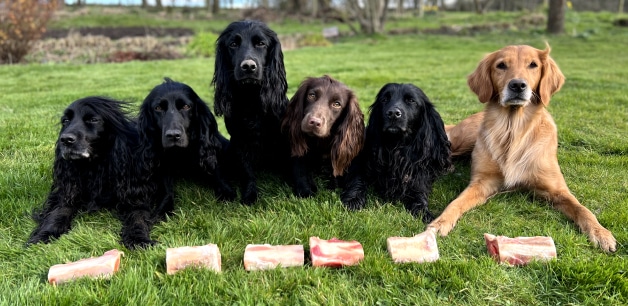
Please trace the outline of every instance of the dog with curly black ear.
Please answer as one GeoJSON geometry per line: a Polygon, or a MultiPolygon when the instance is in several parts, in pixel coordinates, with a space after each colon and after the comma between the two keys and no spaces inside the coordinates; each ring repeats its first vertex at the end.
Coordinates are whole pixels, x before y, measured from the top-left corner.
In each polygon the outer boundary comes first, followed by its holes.
{"type": "Polygon", "coordinates": [[[142,170],[150,180],[156,181],[159,187],[153,195],[153,201],[157,203],[158,210],[160,215],[171,212],[174,207],[174,180],[179,177],[196,179],[209,183],[215,188],[216,196],[223,200],[231,200],[235,199],[235,193],[222,176],[221,164],[225,158],[224,154],[229,145],[229,141],[220,134],[216,120],[207,105],[190,86],[165,77],[165,82],[154,87],[142,103],[138,117],[138,128],[140,136],[140,153],[142,170]]]}
{"type": "Polygon", "coordinates": [[[288,104],[286,75],[281,45],[275,32],[261,21],[234,21],[222,32],[217,40],[214,76],[212,81],[215,91],[214,110],[217,116],[224,116],[226,127],[231,137],[230,142],[229,153],[235,173],[241,184],[241,202],[249,205],[255,202],[258,197],[256,174],[259,170],[267,170],[278,171],[285,175],[287,170],[286,161],[289,157],[289,149],[287,139],[281,135],[281,120],[288,104]]]}
{"type": "Polygon", "coordinates": [[[37,225],[26,244],[47,243],[70,230],[72,221],[79,212],[106,209],[114,211],[122,223],[121,235],[123,244],[128,248],[145,247],[156,243],[149,238],[152,225],[152,205],[144,196],[148,190],[139,186],[146,186],[135,170],[135,150],[138,145],[138,135],[134,124],[126,115],[123,102],[103,97],[86,97],[70,104],[65,110],[61,119],[61,127],[56,144],[53,171],[53,182],[48,196],[41,210],[36,211],[33,216],[37,225]]]}
{"type": "Polygon", "coordinates": [[[361,209],[365,205],[367,188],[372,185],[380,196],[387,200],[400,200],[413,216],[422,216],[423,222],[429,222],[434,218],[428,209],[428,199],[433,183],[437,178],[451,169],[450,143],[445,132],[443,121],[431,102],[421,89],[411,84],[388,83],[380,90],[375,101],[370,107],[370,116],[367,127],[365,145],[363,150],[350,168],[345,187],[341,196],[342,203],[350,209],[361,209]]]}

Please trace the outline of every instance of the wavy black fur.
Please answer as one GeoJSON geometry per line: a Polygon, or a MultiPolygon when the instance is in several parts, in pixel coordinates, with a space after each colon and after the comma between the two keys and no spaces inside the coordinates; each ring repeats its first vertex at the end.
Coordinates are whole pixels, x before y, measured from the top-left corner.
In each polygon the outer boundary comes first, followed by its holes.
{"type": "Polygon", "coordinates": [[[34,212],[33,218],[38,222],[27,243],[32,244],[41,242],[47,243],[70,230],[73,219],[79,211],[95,211],[101,209],[109,209],[115,212],[122,222],[121,238],[123,243],[127,248],[144,247],[155,243],[150,238],[150,230],[152,225],[151,206],[145,197],[146,189],[137,188],[141,185],[135,167],[135,149],[138,143],[138,135],[134,124],[127,116],[123,108],[125,103],[103,97],[87,97],[71,103],[65,110],[61,122],[62,126],[56,144],[53,171],[53,182],[48,196],[42,208],[34,212]]]}
{"type": "Polygon", "coordinates": [[[372,185],[380,196],[387,200],[400,200],[408,211],[416,216],[421,215],[424,222],[429,222],[434,218],[428,209],[428,199],[433,183],[438,177],[451,169],[450,144],[445,133],[443,121],[428,98],[421,89],[411,84],[388,83],[382,88],[370,108],[370,116],[366,132],[366,141],[364,149],[350,168],[345,188],[341,196],[342,201],[349,209],[360,209],[365,205],[367,188],[372,185]]]}
{"type": "Polygon", "coordinates": [[[157,215],[162,216],[174,210],[174,182],[176,178],[189,178],[210,184],[215,190],[217,197],[222,200],[231,200],[235,199],[235,193],[223,178],[220,164],[225,158],[225,151],[229,145],[229,141],[220,134],[216,120],[207,105],[189,85],[166,78],[164,82],[154,87],[141,104],[138,119],[138,128],[140,136],[140,145],[141,171],[147,179],[157,182],[157,188],[152,192],[153,202],[157,203],[157,215]]]}
{"type": "Polygon", "coordinates": [[[233,168],[241,184],[241,203],[253,204],[258,198],[258,189],[255,175],[259,168],[278,170],[284,174],[289,154],[287,139],[281,135],[280,124],[288,102],[286,94],[287,84],[282,52],[280,43],[275,32],[259,21],[239,21],[231,23],[217,38],[214,76],[212,82],[215,92],[214,110],[217,116],[224,115],[226,127],[231,137],[229,154],[233,168]]]}

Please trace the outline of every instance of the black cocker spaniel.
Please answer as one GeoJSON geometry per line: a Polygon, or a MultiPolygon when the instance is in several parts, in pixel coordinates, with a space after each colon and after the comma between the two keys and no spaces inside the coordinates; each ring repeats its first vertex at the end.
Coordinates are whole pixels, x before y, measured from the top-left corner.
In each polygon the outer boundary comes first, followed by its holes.
{"type": "Polygon", "coordinates": [[[218,198],[224,200],[231,200],[235,199],[235,193],[222,176],[222,163],[225,159],[225,151],[230,142],[220,134],[216,120],[207,105],[190,86],[165,77],[164,82],[154,87],[141,104],[138,119],[138,128],[140,136],[140,150],[139,154],[141,170],[147,180],[157,182],[152,185],[157,187],[152,194],[152,201],[156,203],[157,212],[159,216],[172,212],[174,205],[174,179],[179,178],[189,178],[210,184],[214,189],[218,198]]]}
{"type": "Polygon", "coordinates": [[[38,224],[26,244],[47,243],[70,230],[72,221],[78,212],[105,209],[113,210],[122,222],[121,236],[123,244],[128,248],[144,247],[155,243],[150,238],[150,230],[152,226],[152,206],[145,196],[147,190],[138,186],[144,186],[136,170],[135,150],[138,146],[138,135],[134,124],[126,115],[123,102],[101,97],[86,97],[70,104],[65,110],[61,119],[61,127],[56,144],[52,186],[42,209],[36,210],[33,216],[38,224]]]}
{"type": "Polygon", "coordinates": [[[434,218],[428,209],[428,197],[431,192],[433,183],[438,177],[451,169],[450,144],[445,133],[443,121],[428,98],[421,89],[411,84],[388,83],[384,86],[377,95],[375,102],[370,107],[370,116],[366,132],[366,142],[363,150],[351,166],[347,177],[346,186],[341,195],[342,203],[350,209],[361,209],[365,205],[367,188],[372,185],[380,196],[388,200],[400,200],[408,211],[415,216],[421,215],[423,222],[429,222],[434,218]]]}
{"type": "Polygon", "coordinates": [[[215,91],[214,110],[217,116],[224,116],[226,127],[231,137],[229,151],[230,162],[241,184],[241,203],[252,204],[258,199],[256,172],[261,169],[277,171],[285,175],[289,149],[286,138],[281,135],[280,125],[282,117],[288,104],[286,75],[281,45],[275,32],[261,21],[234,21],[222,32],[217,40],[214,76],[212,81],[215,91]]]}

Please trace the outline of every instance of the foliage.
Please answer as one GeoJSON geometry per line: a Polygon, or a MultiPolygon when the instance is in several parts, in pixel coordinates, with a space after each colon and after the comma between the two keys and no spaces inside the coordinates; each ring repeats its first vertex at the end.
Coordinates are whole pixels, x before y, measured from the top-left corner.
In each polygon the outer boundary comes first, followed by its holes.
{"type": "Polygon", "coordinates": [[[214,55],[215,51],[215,46],[218,35],[213,32],[200,32],[196,33],[186,48],[187,53],[192,56],[197,56],[210,57],[214,55]]]}
{"type": "Polygon", "coordinates": [[[34,41],[39,39],[46,29],[46,26],[53,14],[57,4],[56,0],[43,1],[21,0],[0,0],[0,64],[5,63],[18,63],[30,50],[34,41]]]}
{"type": "Polygon", "coordinates": [[[323,47],[332,45],[331,44],[331,42],[324,37],[321,33],[310,33],[304,35],[298,39],[297,45],[300,47],[313,46],[319,46],[323,47]]]}

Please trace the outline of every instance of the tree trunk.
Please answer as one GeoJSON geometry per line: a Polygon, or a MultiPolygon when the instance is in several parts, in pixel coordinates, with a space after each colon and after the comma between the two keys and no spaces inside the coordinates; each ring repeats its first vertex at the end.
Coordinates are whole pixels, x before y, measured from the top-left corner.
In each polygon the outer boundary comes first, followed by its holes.
{"type": "Polygon", "coordinates": [[[315,18],[317,17],[319,8],[319,1],[317,0],[311,0],[312,5],[311,10],[311,16],[315,18]]]}
{"type": "Polygon", "coordinates": [[[155,0],[155,5],[158,9],[162,9],[163,8],[162,1],[160,0],[155,0]]]}
{"type": "Polygon", "coordinates": [[[357,0],[346,0],[348,11],[358,20],[360,27],[362,33],[367,34],[384,33],[384,26],[386,19],[386,9],[388,5],[388,0],[364,0],[362,3],[357,0]]]}
{"type": "Polygon", "coordinates": [[[483,6],[479,0],[474,0],[474,4],[475,8],[477,14],[482,14],[486,13],[488,9],[492,4],[493,0],[488,0],[483,6]]]}
{"type": "Polygon", "coordinates": [[[212,8],[211,10],[214,15],[218,14],[220,10],[220,0],[213,0],[212,3],[212,8]]]}
{"type": "Polygon", "coordinates": [[[623,14],[624,8],[624,0],[619,0],[619,3],[618,14],[623,14]]]}
{"type": "Polygon", "coordinates": [[[477,14],[481,14],[482,10],[481,11],[481,6],[479,2],[479,0],[474,0],[474,4],[475,10],[477,14]]]}
{"type": "Polygon", "coordinates": [[[551,34],[562,34],[564,31],[564,24],[566,9],[566,0],[549,0],[549,7],[547,27],[547,32],[551,34]]]}

